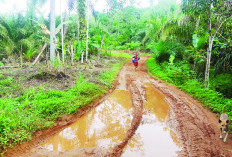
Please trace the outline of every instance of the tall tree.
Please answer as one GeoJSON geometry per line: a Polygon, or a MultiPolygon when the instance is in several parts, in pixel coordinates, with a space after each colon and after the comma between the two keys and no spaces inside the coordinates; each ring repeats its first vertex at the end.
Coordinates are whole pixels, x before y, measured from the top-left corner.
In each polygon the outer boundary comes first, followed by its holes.
{"type": "Polygon", "coordinates": [[[87,29],[86,22],[86,0],[78,0],[78,9],[77,7],[78,11],[79,21],[78,20],[79,26],[79,32],[80,30],[79,39],[82,41],[86,41],[86,33],[87,29]]]}
{"type": "Polygon", "coordinates": [[[64,31],[63,27],[63,23],[62,14],[62,3],[61,2],[63,1],[60,0],[60,10],[61,24],[61,34],[62,48],[62,60],[64,64],[64,53],[65,55],[64,48],[64,34],[63,29],[64,31]]]}
{"type": "Polygon", "coordinates": [[[54,62],[55,60],[55,45],[56,41],[55,34],[55,0],[50,0],[50,58],[51,62],[54,62]]]}
{"type": "Polygon", "coordinates": [[[206,65],[205,74],[205,88],[207,88],[209,83],[210,67],[211,56],[213,47],[213,44],[217,34],[222,26],[230,17],[231,20],[231,3],[228,3],[228,1],[222,0],[183,0],[182,3],[182,10],[186,13],[191,14],[189,15],[200,17],[198,16],[204,17],[200,19],[205,19],[205,21],[201,21],[207,23],[208,27],[207,29],[209,34],[208,46],[207,53],[206,65]]]}
{"type": "Polygon", "coordinates": [[[88,5],[89,7],[88,2],[90,1],[86,0],[87,11],[86,14],[87,18],[87,22],[86,35],[86,62],[88,59],[88,44],[89,38],[88,40],[89,36],[89,9],[88,5]]]}

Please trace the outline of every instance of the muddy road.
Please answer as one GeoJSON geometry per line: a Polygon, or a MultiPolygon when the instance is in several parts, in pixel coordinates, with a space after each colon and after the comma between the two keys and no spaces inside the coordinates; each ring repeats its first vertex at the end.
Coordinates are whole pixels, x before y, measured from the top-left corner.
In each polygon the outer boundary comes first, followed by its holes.
{"type": "Polygon", "coordinates": [[[131,62],[126,63],[118,75],[118,82],[114,90],[100,100],[94,103],[93,107],[89,107],[81,111],[74,116],[61,119],[52,128],[42,132],[38,132],[33,138],[31,142],[24,143],[8,151],[4,156],[21,156],[25,157],[56,156],[102,156],[147,157],[231,157],[231,139],[229,138],[227,143],[223,143],[219,138],[219,129],[216,116],[205,109],[195,100],[177,88],[166,84],[149,76],[146,70],[146,61],[148,57],[142,57],[139,63],[139,68],[135,71],[134,67],[131,62]]]}

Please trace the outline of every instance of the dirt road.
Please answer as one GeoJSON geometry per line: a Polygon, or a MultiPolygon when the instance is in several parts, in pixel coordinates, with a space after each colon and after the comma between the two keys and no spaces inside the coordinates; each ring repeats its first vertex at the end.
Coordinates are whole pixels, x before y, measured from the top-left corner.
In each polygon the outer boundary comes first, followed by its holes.
{"type": "Polygon", "coordinates": [[[135,71],[131,62],[126,63],[118,75],[118,82],[114,91],[112,91],[102,99],[94,103],[92,107],[85,108],[74,116],[65,117],[57,122],[52,128],[42,132],[39,132],[34,136],[32,141],[18,146],[7,152],[5,156],[21,156],[25,157],[34,156],[118,156],[132,157],[139,156],[154,157],[172,157],[174,156],[183,157],[187,156],[192,157],[231,157],[231,138],[227,143],[223,143],[219,138],[219,130],[216,116],[205,109],[195,100],[180,90],[175,87],[168,85],[150,77],[147,73],[145,64],[148,57],[142,57],[139,63],[139,68],[135,71]]]}

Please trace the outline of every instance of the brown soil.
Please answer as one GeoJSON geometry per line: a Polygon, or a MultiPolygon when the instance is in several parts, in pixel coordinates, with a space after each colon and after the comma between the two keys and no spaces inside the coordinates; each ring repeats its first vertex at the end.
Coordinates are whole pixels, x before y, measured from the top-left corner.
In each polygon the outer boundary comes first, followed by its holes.
{"type": "Polygon", "coordinates": [[[119,83],[114,87],[119,89],[124,88],[130,91],[134,111],[130,129],[127,132],[126,136],[122,142],[115,146],[112,151],[101,148],[80,148],[75,150],[62,152],[52,152],[40,147],[41,143],[66,126],[70,124],[99,104],[107,98],[107,96],[92,104],[92,106],[83,109],[75,115],[64,117],[57,122],[53,127],[45,131],[40,131],[35,134],[31,142],[27,142],[17,146],[7,152],[4,156],[10,157],[10,156],[14,157],[21,156],[25,157],[34,156],[108,156],[121,156],[125,147],[130,139],[132,138],[140,124],[142,123],[143,109],[143,103],[146,99],[144,85],[144,81],[149,83],[158,91],[163,94],[170,107],[166,121],[169,127],[174,130],[182,146],[182,150],[178,154],[179,157],[228,157],[232,156],[231,149],[232,151],[232,141],[230,135],[226,143],[219,139],[219,131],[218,120],[216,115],[203,108],[201,104],[179,89],[155,79],[151,78],[147,73],[145,64],[148,57],[141,57],[139,64],[139,68],[135,71],[133,66],[130,61],[124,66],[119,74],[119,83]]]}

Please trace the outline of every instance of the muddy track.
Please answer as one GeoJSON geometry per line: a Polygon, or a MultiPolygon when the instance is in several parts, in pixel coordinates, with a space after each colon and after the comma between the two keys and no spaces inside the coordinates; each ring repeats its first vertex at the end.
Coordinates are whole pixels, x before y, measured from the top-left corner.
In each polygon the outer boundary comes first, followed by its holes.
{"type": "MultiPolygon", "coordinates": [[[[139,68],[135,71],[133,66],[130,62],[125,64],[118,76],[118,84],[115,86],[116,90],[124,90],[130,93],[132,107],[133,109],[132,118],[129,124],[129,129],[125,131],[125,135],[121,141],[115,143],[111,149],[104,148],[99,146],[86,148],[80,148],[72,150],[62,151],[50,151],[39,146],[51,136],[63,129],[67,126],[80,118],[98,105],[100,106],[103,101],[107,99],[110,93],[102,99],[92,104],[94,106],[87,109],[84,109],[76,115],[68,118],[64,118],[57,122],[54,127],[45,131],[37,133],[32,141],[18,146],[7,152],[5,156],[15,156],[13,157],[21,156],[25,157],[34,156],[107,156],[123,156],[123,154],[127,149],[128,145],[138,133],[139,129],[145,124],[153,124],[154,119],[151,118],[152,111],[159,116],[159,112],[164,110],[163,108],[151,106],[149,108],[148,103],[150,98],[147,93],[148,89],[157,91],[162,94],[157,97],[163,97],[168,104],[167,111],[165,110],[165,116],[162,114],[158,120],[166,125],[170,129],[174,131],[180,144],[181,148],[176,154],[176,156],[183,157],[187,156],[192,157],[231,157],[232,153],[227,150],[232,148],[228,145],[232,142],[229,138],[227,143],[223,143],[219,138],[219,130],[217,124],[217,119],[215,115],[203,108],[201,104],[180,90],[175,87],[168,85],[150,77],[147,73],[145,64],[148,57],[142,57],[139,64],[139,68]]],[[[158,154],[154,154],[154,156],[159,156],[158,154]]]]}

